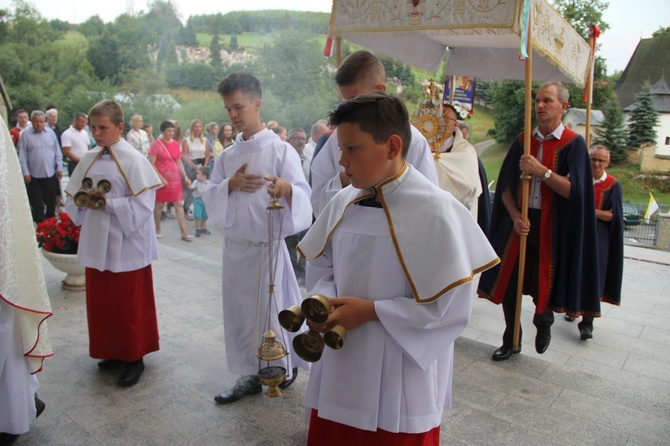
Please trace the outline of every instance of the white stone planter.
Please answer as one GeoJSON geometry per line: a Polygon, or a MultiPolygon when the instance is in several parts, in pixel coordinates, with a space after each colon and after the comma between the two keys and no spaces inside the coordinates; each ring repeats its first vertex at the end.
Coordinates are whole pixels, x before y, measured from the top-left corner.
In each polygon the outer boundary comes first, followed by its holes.
{"type": "Polygon", "coordinates": [[[66,273],[66,277],[62,282],[62,287],[67,290],[78,291],[82,291],[86,289],[85,267],[79,264],[76,254],[61,254],[55,253],[42,249],[42,253],[52,266],[60,271],[66,273]]]}

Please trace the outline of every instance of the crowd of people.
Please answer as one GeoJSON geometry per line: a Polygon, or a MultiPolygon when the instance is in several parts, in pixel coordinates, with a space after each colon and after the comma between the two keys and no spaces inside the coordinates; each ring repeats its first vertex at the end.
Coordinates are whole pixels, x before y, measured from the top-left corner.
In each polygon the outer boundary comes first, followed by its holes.
{"type": "MultiPolygon", "coordinates": [[[[337,324],[347,330],[348,342],[342,350],[327,349],[315,364],[294,353],[292,341],[285,345],[289,355],[275,361],[287,372],[279,388],[286,389],[297,379],[299,369],[311,370],[304,400],[309,419],[308,444],[439,444],[443,408],[450,406],[454,342],[467,326],[476,294],[502,305],[506,328],[492,360],[502,361],[521,351],[520,330],[515,344],[518,295],[529,294],[535,303],[536,351],[543,354],[550,345],[554,312],[563,313],[568,320],[583,317],[578,327],[581,340],[593,338],[593,319],[600,316],[600,300],[619,305],[623,262],[621,186],[606,170],[610,152],[602,145],[588,150],[583,139],[560,122],[568,102],[568,91],[559,81],[542,84],[535,97],[536,126],[531,133],[531,154],[523,154],[524,133],[512,144],[501,169],[492,208],[489,203],[486,175],[457,106],[445,103],[442,112],[448,123],[446,143],[433,152],[422,134],[411,123],[403,101],[387,92],[383,63],[368,51],[355,51],[338,68],[334,79],[343,101],[324,119],[316,121],[309,131],[261,121],[262,85],[253,74],[243,71],[230,74],[217,87],[231,123],[192,121],[184,133],[178,122],[163,120],[157,138],[139,114],[130,117],[130,129],[125,133],[122,107],[112,101],[101,101],[87,114],[77,112],[69,129],[61,133],[51,125],[54,113],[18,111],[11,137],[16,146],[32,218],[35,224],[55,214],[65,154],[70,181],[65,189],[67,214],[82,228],[78,259],[86,268],[90,354],[102,369],[121,369],[118,386],[132,386],[141,379],[145,355],[159,350],[157,318],[151,266],[166,219],[176,218],[184,242],[194,241],[186,222],[195,219],[195,237],[212,235],[206,225],[210,216],[223,235],[222,285],[223,323],[228,368],[240,378],[213,399],[223,406],[262,392],[257,353],[265,320],[276,334],[282,329],[263,303],[270,289],[280,308],[301,304],[301,290],[328,297],[331,309],[324,323],[308,322],[309,330],[323,334],[337,324]],[[83,206],[72,200],[84,177],[112,182],[103,207],[83,206]],[[284,206],[280,225],[268,221],[265,208],[272,198],[284,206]],[[521,173],[531,182],[527,218],[523,210],[521,173]],[[523,278],[518,277],[521,240],[527,241],[523,278]],[[282,228],[275,241],[267,238],[271,227],[282,228]]],[[[24,432],[39,411],[35,382],[26,380],[18,394],[35,399],[16,424],[0,424],[0,431],[14,436],[24,432]]],[[[0,402],[10,392],[5,368],[0,369],[0,402]]],[[[0,288],[0,305],[12,304],[10,292],[0,288]]],[[[25,343],[18,340],[12,351],[19,351],[25,343]]]]}

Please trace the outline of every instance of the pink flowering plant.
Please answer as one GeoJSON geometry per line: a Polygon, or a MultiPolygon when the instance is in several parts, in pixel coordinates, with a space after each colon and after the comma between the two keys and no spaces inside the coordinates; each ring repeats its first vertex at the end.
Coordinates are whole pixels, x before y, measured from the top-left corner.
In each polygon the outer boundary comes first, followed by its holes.
{"type": "Polygon", "coordinates": [[[78,245],[80,234],[80,228],[76,226],[66,212],[59,212],[57,216],[46,219],[39,224],[36,229],[36,236],[39,246],[50,252],[62,254],[76,254],[78,249],[78,245]]]}

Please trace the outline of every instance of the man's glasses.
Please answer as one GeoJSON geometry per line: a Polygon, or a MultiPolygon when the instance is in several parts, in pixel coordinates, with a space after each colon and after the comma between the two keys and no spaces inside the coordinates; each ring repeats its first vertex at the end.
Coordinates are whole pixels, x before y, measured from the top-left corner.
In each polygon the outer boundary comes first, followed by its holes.
{"type": "Polygon", "coordinates": [[[592,163],[604,163],[608,162],[608,160],[604,159],[595,158],[591,157],[590,159],[592,163]]]}

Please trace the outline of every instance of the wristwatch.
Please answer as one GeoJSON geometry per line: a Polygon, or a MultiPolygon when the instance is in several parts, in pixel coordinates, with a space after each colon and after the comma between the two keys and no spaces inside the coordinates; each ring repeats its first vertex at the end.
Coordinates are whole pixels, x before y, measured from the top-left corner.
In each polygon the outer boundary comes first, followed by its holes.
{"type": "Polygon", "coordinates": [[[552,174],[552,170],[551,169],[547,169],[547,170],[543,176],[542,179],[542,181],[545,181],[549,179],[552,174]]]}

